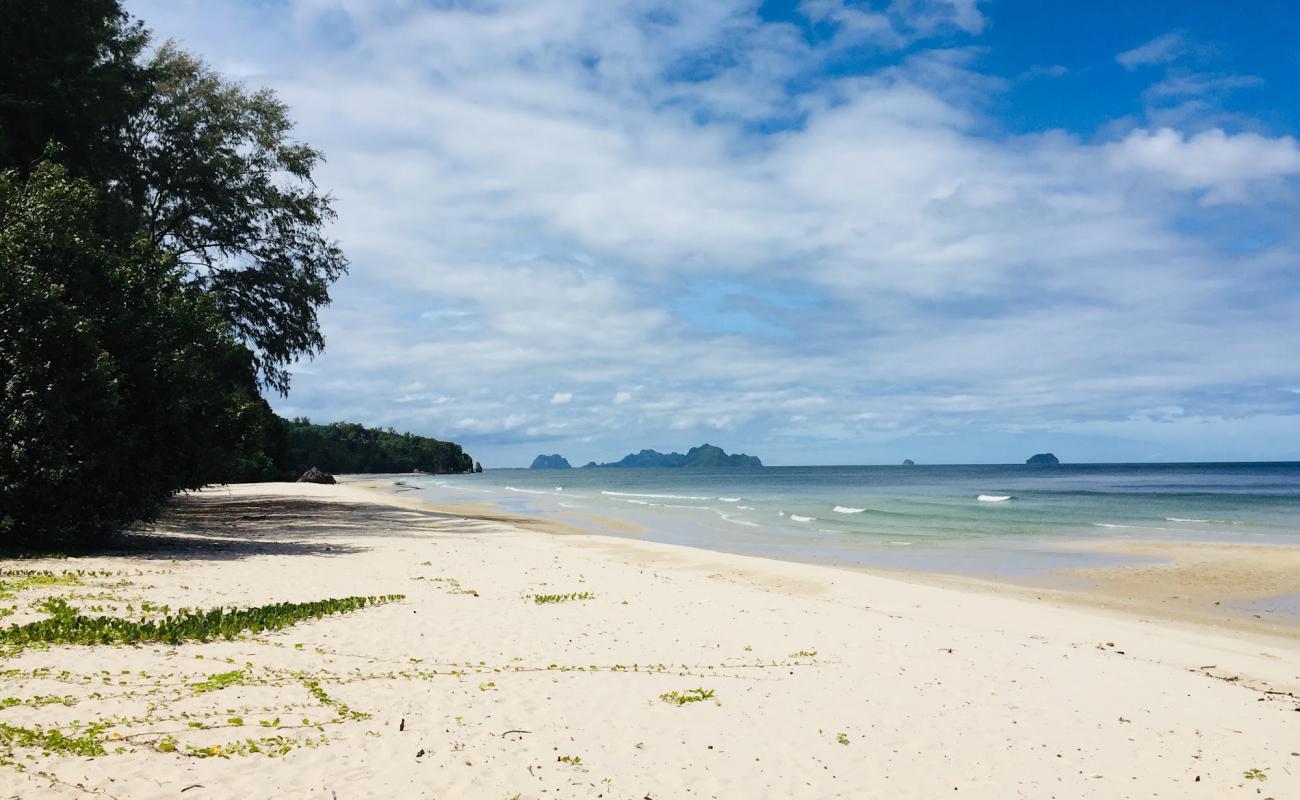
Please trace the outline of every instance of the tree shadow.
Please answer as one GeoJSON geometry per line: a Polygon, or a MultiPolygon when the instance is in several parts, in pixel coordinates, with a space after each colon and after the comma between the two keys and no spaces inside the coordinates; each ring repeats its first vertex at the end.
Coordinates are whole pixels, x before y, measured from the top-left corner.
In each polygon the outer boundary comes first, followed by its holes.
{"type": "Polygon", "coordinates": [[[156,522],[114,536],[98,554],[177,560],[229,560],[268,555],[344,555],[368,550],[355,540],[378,529],[388,536],[411,525],[413,515],[447,520],[448,515],[402,509],[375,504],[349,503],[274,496],[256,497],[231,497],[214,491],[176,496],[156,522]]]}

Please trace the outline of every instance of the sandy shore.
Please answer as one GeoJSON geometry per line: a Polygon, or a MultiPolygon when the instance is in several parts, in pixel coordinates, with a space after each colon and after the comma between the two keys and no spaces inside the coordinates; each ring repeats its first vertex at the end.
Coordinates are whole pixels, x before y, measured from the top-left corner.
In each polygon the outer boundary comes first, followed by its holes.
{"type": "Polygon", "coordinates": [[[79,559],[3,562],[4,570],[52,570],[52,581],[24,581],[7,572],[6,624],[39,619],[33,604],[57,595],[91,613],[157,616],[161,610],[402,593],[404,600],[229,641],[141,646],[65,646],[9,652],[0,669],[0,797],[228,798],[602,798],[967,797],[1300,797],[1300,700],[1300,640],[1282,630],[1200,625],[1066,603],[1069,598],[944,585],[599,536],[552,536],[498,519],[470,519],[352,486],[270,484],[206,491],[182,500],[164,525],[127,543],[139,550],[79,559]],[[54,730],[102,743],[105,756],[31,745],[21,734],[54,730]],[[704,690],[700,702],[668,703],[661,696],[691,697],[704,690]],[[539,605],[535,594],[580,597],[539,605]]]}

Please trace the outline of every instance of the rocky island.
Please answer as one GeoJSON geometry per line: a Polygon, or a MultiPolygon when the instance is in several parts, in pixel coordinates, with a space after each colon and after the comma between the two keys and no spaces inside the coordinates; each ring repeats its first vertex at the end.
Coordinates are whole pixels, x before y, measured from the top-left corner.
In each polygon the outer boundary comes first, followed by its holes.
{"type": "Polygon", "coordinates": [[[536,457],[529,468],[535,470],[546,469],[571,469],[571,464],[564,457],[558,454],[544,455],[544,454],[536,457]]]}
{"type": "Polygon", "coordinates": [[[1026,464],[1035,465],[1055,465],[1060,463],[1058,458],[1051,452],[1036,454],[1026,460],[1026,464]]]}
{"type": "Polygon", "coordinates": [[[747,468],[764,466],[759,458],[740,453],[728,454],[720,448],[706,443],[700,446],[691,448],[685,455],[677,452],[663,453],[648,449],[628,455],[616,462],[604,463],[589,462],[583,468],[747,468]]]}

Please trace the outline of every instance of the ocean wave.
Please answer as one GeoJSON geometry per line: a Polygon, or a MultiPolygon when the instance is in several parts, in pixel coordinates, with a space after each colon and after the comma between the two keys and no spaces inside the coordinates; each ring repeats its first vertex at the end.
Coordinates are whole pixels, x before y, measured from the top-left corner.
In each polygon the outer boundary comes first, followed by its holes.
{"type": "Polygon", "coordinates": [[[663,505],[644,500],[628,498],[621,501],[622,502],[644,506],[659,507],[663,505]]]}
{"type": "Polygon", "coordinates": [[[739,502],[744,498],[738,497],[719,497],[718,500],[724,502],[731,503],[735,503],[739,502]]]}
{"type": "Polygon", "coordinates": [[[1231,520],[1209,519],[1164,517],[1165,521],[1184,523],[1203,523],[1212,524],[1239,525],[1244,523],[1231,520]]]}
{"type": "Polygon", "coordinates": [[[978,502],[995,503],[1006,502],[1013,498],[1010,496],[988,495],[982,494],[977,497],[978,502]]]}
{"type": "Polygon", "coordinates": [[[740,510],[754,510],[754,508],[749,506],[739,505],[735,507],[740,510]]]}
{"type": "Polygon", "coordinates": [[[557,492],[538,490],[524,489],[511,486],[504,486],[505,490],[520,493],[539,495],[553,495],[557,492]]]}
{"type": "Polygon", "coordinates": [[[816,519],[815,517],[811,517],[798,515],[793,513],[789,515],[791,520],[798,522],[805,523],[815,521],[816,519]]]}
{"type": "Polygon", "coordinates": [[[818,532],[824,533],[837,534],[844,534],[849,532],[844,530],[838,529],[824,529],[818,528],[818,532]]]}
{"type": "Polygon", "coordinates": [[[704,496],[685,496],[669,494],[657,494],[635,493],[608,491],[601,491],[602,495],[618,497],[650,498],[655,499],[692,500],[709,500],[713,498],[704,496]]]}
{"type": "Polygon", "coordinates": [[[866,508],[845,507],[847,506],[836,505],[833,510],[837,513],[846,514],[856,514],[865,512],[866,508]]]}
{"type": "Polygon", "coordinates": [[[724,513],[718,512],[720,517],[725,521],[750,527],[762,527],[757,523],[732,517],[724,513]]]}

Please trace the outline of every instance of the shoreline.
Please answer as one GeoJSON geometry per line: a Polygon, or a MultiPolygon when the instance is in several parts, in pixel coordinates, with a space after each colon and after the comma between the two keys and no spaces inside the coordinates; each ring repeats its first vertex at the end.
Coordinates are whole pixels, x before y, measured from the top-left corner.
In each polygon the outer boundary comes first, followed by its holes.
{"type": "MultiPolygon", "coordinates": [[[[814,557],[787,557],[684,544],[671,545],[697,550],[858,572],[922,584],[1051,600],[1072,606],[1113,611],[1134,616],[1234,630],[1250,630],[1300,641],[1300,604],[1292,612],[1285,602],[1293,598],[1300,603],[1300,545],[1265,544],[1195,540],[1069,538],[1046,545],[1051,549],[1070,553],[1097,553],[1127,557],[1117,565],[1056,568],[1022,577],[1003,577],[876,565],[845,564],[814,557]],[[1283,597],[1283,612],[1252,604],[1283,597]],[[1224,568],[1229,568],[1230,580],[1224,580],[1224,568]]],[[[491,503],[439,504],[412,498],[406,499],[440,511],[464,514],[555,535],[606,536],[648,543],[637,525],[608,516],[580,515],[586,523],[582,527],[542,516],[513,513],[491,503]]],[[[406,492],[362,476],[342,476],[341,484],[398,497],[406,492]]]]}
{"type": "Polygon", "coordinates": [[[73,734],[94,720],[103,756],[17,749],[24,772],[0,765],[0,788],[23,797],[231,796],[596,798],[937,796],[1174,797],[1293,793],[1300,789],[1300,712],[1300,645],[1294,637],[1171,622],[967,587],[601,535],[553,535],[352,485],[259,484],[206,490],[181,498],[161,523],[135,535],[143,549],[58,561],[4,562],[5,569],[92,570],[95,576],[18,591],[7,623],[39,619],[39,598],[64,595],[79,605],[205,608],[401,592],[406,598],[390,604],[227,640],[158,645],[27,648],[8,656],[0,694],[20,701],[0,710],[3,725],[73,734]]]}

